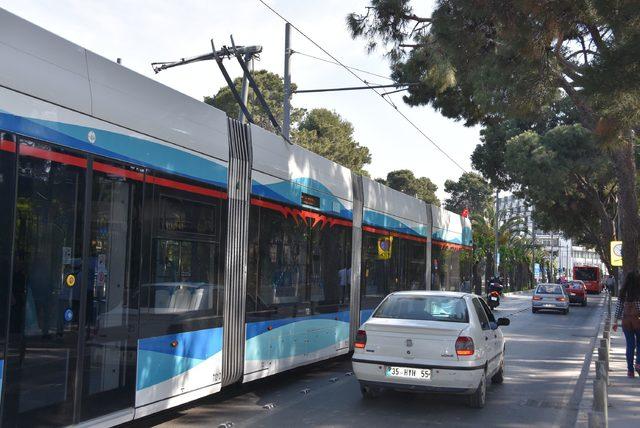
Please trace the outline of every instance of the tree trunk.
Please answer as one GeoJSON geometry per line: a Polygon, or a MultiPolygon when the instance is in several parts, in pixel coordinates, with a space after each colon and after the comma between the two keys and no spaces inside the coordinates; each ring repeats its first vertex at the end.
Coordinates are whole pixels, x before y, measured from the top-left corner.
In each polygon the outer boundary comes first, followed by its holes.
{"type": "Polygon", "coordinates": [[[634,147],[632,135],[627,135],[626,138],[621,140],[612,150],[612,156],[614,161],[619,187],[619,211],[621,227],[621,236],[619,237],[623,242],[623,270],[625,274],[632,271],[636,270],[638,266],[638,245],[639,241],[638,230],[638,225],[640,222],[638,215],[638,200],[636,190],[636,169],[634,147]]]}
{"type": "Polygon", "coordinates": [[[493,255],[491,252],[487,252],[486,261],[485,281],[489,281],[494,275],[494,270],[493,255]]]}
{"type": "Polygon", "coordinates": [[[482,280],[480,270],[480,262],[478,261],[474,261],[472,269],[473,269],[473,285],[474,293],[478,295],[482,295],[482,280]]]}

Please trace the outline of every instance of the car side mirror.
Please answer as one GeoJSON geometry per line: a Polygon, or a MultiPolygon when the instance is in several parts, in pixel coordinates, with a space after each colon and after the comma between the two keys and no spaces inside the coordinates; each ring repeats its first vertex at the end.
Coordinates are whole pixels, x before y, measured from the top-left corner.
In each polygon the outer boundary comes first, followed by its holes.
{"type": "Polygon", "coordinates": [[[498,318],[497,323],[498,326],[509,326],[510,324],[510,320],[507,318],[498,318]]]}

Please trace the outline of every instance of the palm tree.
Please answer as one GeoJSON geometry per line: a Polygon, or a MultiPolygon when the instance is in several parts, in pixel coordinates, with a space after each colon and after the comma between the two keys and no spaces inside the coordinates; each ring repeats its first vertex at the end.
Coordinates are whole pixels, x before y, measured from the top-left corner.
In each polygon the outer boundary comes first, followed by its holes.
{"type": "MultiPolygon", "coordinates": [[[[523,277],[522,271],[524,265],[529,266],[533,249],[533,243],[526,226],[524,219],[517,217],[506,218],[505,213],[500,213],[498,220],[498,245],[503,269],[503,273],[517,267],[519,280],[523,277]]],[[[495,275],[493,270],[495,253],[495,225],[496,219],[494,206],[490,205],[482,212],[472,214],[471,219],[473,229],[474,251],[474,277],[479,276],[479,265],[484,261],[486,268],[485,273],[487,279],[495,275]]]]}

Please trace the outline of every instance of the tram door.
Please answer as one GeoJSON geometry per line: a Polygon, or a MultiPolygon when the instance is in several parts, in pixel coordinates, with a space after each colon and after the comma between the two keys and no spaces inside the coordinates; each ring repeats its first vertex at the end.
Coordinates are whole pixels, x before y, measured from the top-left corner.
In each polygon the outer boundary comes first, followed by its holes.
{"type": "Polygon", "coordinates": [[[141,184],[116,173],[126,171],[50,145],[22,139],[18,145],[17,182],[14,254],[3,408],[3,426],[62,426],[86,420],[133,405],[135,377],[135,342],[137,334],[137,304],[133,284],[137,284],[138,266],[131,266],[138,258],[130,256],[139,244],[139,227],[132,226],[139,214],[135,201],[141,201],[141,184]],[[93,171],[92,165],[108,172],[93,171]]]}
{"type": "Polygon", "coordinates": [[[141,224],[143,173],[134,169],[95,159],[93,165],[90,218],[87,223],[89,228],[89,245],[87,262],[88,274],[85,317],[85,341],[83,350],[81,400],[78,420],[84,421],[120,410],[133,407],[135,398],[136,366],[136,346],[138,335],[138,279],[140,271],[141,224]]]}

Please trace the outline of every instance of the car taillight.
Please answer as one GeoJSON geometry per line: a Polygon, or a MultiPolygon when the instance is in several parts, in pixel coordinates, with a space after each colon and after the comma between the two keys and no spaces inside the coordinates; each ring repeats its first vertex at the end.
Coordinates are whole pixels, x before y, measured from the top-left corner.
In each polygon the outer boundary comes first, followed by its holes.
{"type": "Polygon", "coordinates": [[[356,335],[355,342],[354,344],[355,348],[365,348],[367,339],[366,331],[364,330],[358,330],[356,335]]]}
{"type": "Polygon", "coordinates": [[[496,291],[492,291],[490,294],[491,296],[498,297],[499,295],[500,294],[496,291]]]}
{"type": "Polygon", "coordinates": [[[543,299],[541,298],[543,297],[538,296],[533,296],[532,300],[538,301],[543,299]]]}
{"type": "Polygon", "coordinates": [[[564,297],[557,297],[556,300],[562,302],[566,301],[566,298],[564,297]]]}
{"type": "Polygon", "coordinates": [[[474,343],[472,337],[461,336],[457,338],[455,345],[456,353],[459,356],[470,356],[474,354],[474,343]]]}

